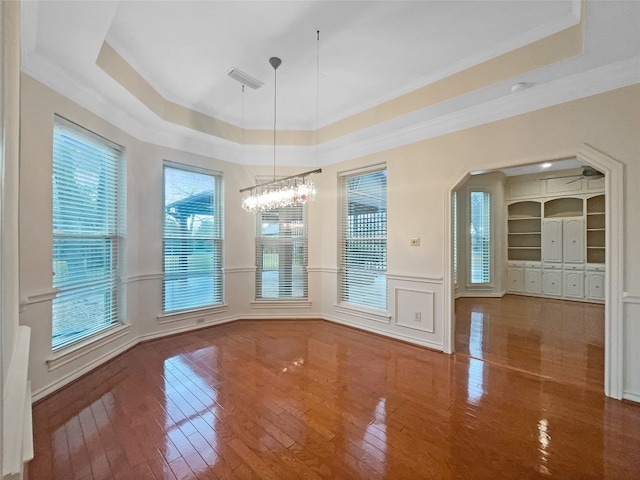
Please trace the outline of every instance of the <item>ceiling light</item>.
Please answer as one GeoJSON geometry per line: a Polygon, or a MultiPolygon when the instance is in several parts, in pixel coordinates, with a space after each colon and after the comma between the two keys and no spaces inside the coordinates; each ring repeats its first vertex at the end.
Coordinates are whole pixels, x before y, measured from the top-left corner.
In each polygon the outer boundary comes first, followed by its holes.
{"type": "Polygon", "coordinates": [[[236,68],[232,68],[228,73],[229,77],[255,90],[260,88],[264,83],[258,80],[246,73],[241,71],[236,68]]]}
{"type": "MultiPolygon", "coordinates": [[[[273,180],[268,182],[241,189],[239,193],[250,192],[248,196],[242,200],[242,208],[246,211],[254,213],[262,211],[291,206],[305,204],[315,196],[315,189],[313,184],[307,177],[313,174],[322,173],[321,169],[317,169],[279,179],[276,179],[276,143],[277,93],[277,68],[283,63],[279,57],[272,57],[268,60],[274,70],[274,113],[273,136],[273,180]]],[[[317,124],[316,126],[316,149],[317,147],[317,124]]],[[[318,68],[315,75],[319,76],[318,68]]],[[[318,33],[318,44],[319,42],[319,31],[318,33]]]]}
{"type": "Polygon", "coordinates": [[[552,163],[548,162],[541,164],[541,168],[546,169],[551,167],[552,165],[552,163]]]}

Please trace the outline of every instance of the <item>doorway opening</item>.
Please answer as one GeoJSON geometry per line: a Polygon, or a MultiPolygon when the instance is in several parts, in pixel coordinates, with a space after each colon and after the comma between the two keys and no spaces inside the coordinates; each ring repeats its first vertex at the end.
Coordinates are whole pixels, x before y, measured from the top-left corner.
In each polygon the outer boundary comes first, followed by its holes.
{"type": "MultiPolygon", "coordinates": [[[[606,395],[618,399],[622,398],[623,386],[623,339],[622,335],[623,269],[622,218],[621,214],[623,203],[623,169],[621,163],[588,145],[584,145],[577,153],[576,158],[579,162],[604,174],[604,233],[606,248],[604,252],[604,281],[602,286],[604,302],[604,369],[603,388],[606,395]]],[[[454,246],[454,204],[461,205],[461,195],[454,199],[455,195],[473,174],[470,170],[461,174],[456,181],[447,190],[448,225],[446,243],[445,300],[445,352],[452,353],[456,351],[455,312],[456,286],[453,280],[464,281],[463,275],[458,270],[459,264],[454,257],[454,252],[461,254],[460,238],[454,246]]],[[[475,292],[477,296],[488,297],[502,297],[504,291],[492,292],[488,291],[484,296],[481,292],[475,292]]],[[[506,270],[503,263],[498,262],[502,270],[506,270]]]]}

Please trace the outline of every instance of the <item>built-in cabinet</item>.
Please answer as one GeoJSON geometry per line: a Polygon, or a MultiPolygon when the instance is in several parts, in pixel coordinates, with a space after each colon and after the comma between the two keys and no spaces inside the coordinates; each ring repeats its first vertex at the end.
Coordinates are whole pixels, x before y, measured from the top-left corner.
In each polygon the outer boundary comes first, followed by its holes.
{"type": "Polygon", "coordinates": [[[542,219],[541,210],[541,203],[534,201],[523,201],[513,203],[508,205],[508,256],[510,260],[537,261],[541,261],[541,223],[542,219]]]}
{"type": "Polygon", "coordinates": [[[507,270],[508,292],[513,293],[588,301],[602,302],[604,298],[605,268],[605,198],[603,194],[584,193],[572,196],[514,201],[507,202],[508,226],[508,259],[507,270]]]}

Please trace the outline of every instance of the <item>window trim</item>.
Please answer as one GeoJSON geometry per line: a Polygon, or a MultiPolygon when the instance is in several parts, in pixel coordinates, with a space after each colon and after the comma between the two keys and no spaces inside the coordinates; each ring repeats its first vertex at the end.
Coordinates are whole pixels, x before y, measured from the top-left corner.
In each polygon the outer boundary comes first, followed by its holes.
{"type": "MultiPolygon", "coordinates": [[[[285,304],[290,304],[297,303],[304,306],[308,301],[309,297],[308,266],[308,250],[309,246],[308,225],[308,204],[300,205],[302,212],[303,229],[304,235],[297,237],[265,237],[266,241],[261,239],[264,237],[258,235],[259,231],[259,224],[262,219],[263,212],[258,212],[255,214],[254,225],[255,230],[254,239],[255,269],[254,282],[254,300],[252,304],[260,304],[267,305],[270,303],[285,304]],[[259,245],[279,244],[282,239],[282,243],[292,243],[302,241],[304,248],[304,255],[305,261],[303,266],[304,272],[304,284],[303,286],[304,296],[299,297],[289,296],[267,297],[258,296],[258,276],[263,270],[260,268],[258,260],[258,249],[259,245]],[[275,240],[273,243],[268,240],[275,240]]],[[[277,210],[279,211],[293,207],[284,207],[272,210],[277,210]]]]}
{"type": "Polygon", "coordinates": [[[220,171],[164,159],[162,165],[162,205],[160,211],[160,221],[162,230],[161,237],[161,300],[160,313],[156,316],[158,323],[164,323],[181,320],[182,317],[189,318],[194,315],[200,315],[207,310],[214,313],[226,311],[228,306],[225,302],[224,246],[225,230],[224,216],[225,212],[224,199],[224,174],[220,171]],[[220,217],[219,231],[220,255],[220,268],[218,273],[219,283],[220,301],[216,303],[194,307],[186,307],[181,309],[166,311],[164,299],[165,279],[165,236],[164,232],[166,183],[165,176],[166,168],[170,168],[213,177],[217,190],[216,195],[218,212],[220,217]]]}
{"type": "MultiPolygon", "coordinates": [[[[344,240],[343,233],[343,215],[347,207],[348,197],[346,189],[346,182],[348,178],[356,177],[384,171],[388,174],[387,163],[380,163],[344,171],[338,172],[337,176],[338,184],[338,213],[337,217],[338,223],[337,234],[337,298],[334,307],[337,312],[348,313],[358,316],[365,315],[366,318],[373,317],[380,317],[375,319],[384,323],[387,323],[389,305],[389,298],[387,274],[388,265],[383,274],[385,281],[385,306],[381,307],[350,302],[342,298],[344,277],[346,270],[342,256],[342,245],[344,240]]],[[[385,235],[385,248],[388,263],[388,217],[387,219],[387,231],[385,235]]],[[[385,192],[385,206],[388,211],[388,187],[385,192]]]]}
{"type": "Polygon", "coordinates": [[[495,222],[494,193],[492,189],[484,186],[471,186],[467,188],[466,202],[468,206],[467,213],[467,220],[465,230],[468,236],[468,244],[466,250],[466,255],[468,259],[466,277],[467,290],[486,290],[494,288],[495,276],[495,271],[494,264],[496,255],[494,250],[495,240],[495,222]],[[471,221],[471,194],[475,192],[485,193],[489,195],[489,244],[488,248],[489,256],[489,282],[475,283],[471,282],[472,270],[472,243],[470,231],[471,221]]]}
{"type": "MultiPolygon", "coordinates": [[[[122,280],[125,275],[126,265],[126,225],[127,209],[126,186],[126,148],[91,130],[58,114],[54,114],[51,142],[52,148],[51,164],[52,168],[51,192],[52,198],[51,226],[52,270],[54,262],[53,250],[56,238],[60,238],[66,235],[55,233],[53,220],[55,199],[54,198],[53,174],[55,161],[53,153],[56,137],[56,129],[58,125],[74,131],[80,135],[102,144],[105,148],[117,151],[115,157],[115,190],[114,194],[115,212],[115,230],[113,234],[103,236],[111,239],[115,244],[110,251],[115,252],[116,260],[115,265],[110,271],[110,276],[114,277],[113,292],[115,314],[112,318],[112,322],[100,329],[90,329],[86,334],[72,338],[57,345],[53,345],[53,307],[51,313],[51,331],[50,342],[52,354],[63,355],[85,347],[91,349],[105,337],[110,335],[115,330],[119,330],[128,326],[126,319],[126,292],[122,280]]],[[[65,289],[58,286],[53,286],[54,281],[52,277],[51,307],[65,289]]],[[[81,286],[75,285],[72,289],[86,287],[88,282],[84,282],[81,286]]]]}

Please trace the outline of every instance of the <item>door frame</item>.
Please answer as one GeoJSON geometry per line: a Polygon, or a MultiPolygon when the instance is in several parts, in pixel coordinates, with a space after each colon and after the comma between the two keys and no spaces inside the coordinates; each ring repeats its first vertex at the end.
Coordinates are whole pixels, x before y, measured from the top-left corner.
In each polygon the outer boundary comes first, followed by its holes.
{"type": "MultiPolygon", "coordinates": [[[[605,395],[622,400],[624,388],[624,309],[623,301],[624,293],[624,164],[587,144],[583,144],[577,151],[576,156],[579,160],[592,166],[605,175],[605,242],[606,246],[605,257],[605,290],[604,391],[605,395]]],[[[444,316],[443,349],[445,353],[452,354],[455,350],[455,287],[453,283],[453,199],[453,193],[471,176],[471,170],[463,169],[445,190],[445,227],[444,316]]],[[[481,169],[475,166],[474,171],[481,169]]]]}

